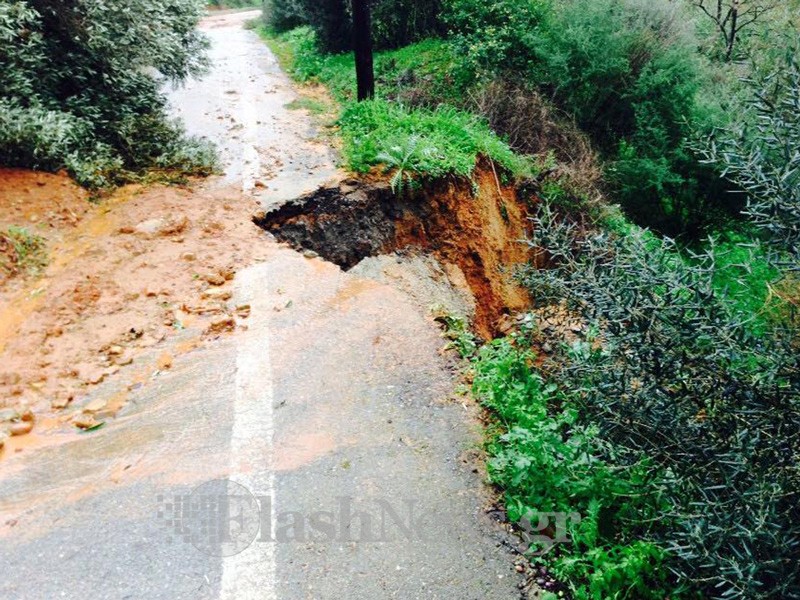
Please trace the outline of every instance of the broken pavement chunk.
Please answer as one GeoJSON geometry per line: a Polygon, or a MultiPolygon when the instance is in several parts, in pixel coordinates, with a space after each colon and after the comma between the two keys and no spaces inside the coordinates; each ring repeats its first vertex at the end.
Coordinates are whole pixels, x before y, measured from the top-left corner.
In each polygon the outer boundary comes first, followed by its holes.
{"type": "Polygon", "coordinates": [[[213,318],[206,331],[207,334],[214,334],[234,330],[236,325],[235,320],[231,315],[221,315],[213,318]]]}
{"type": "Polygon", "coordinates": [[[72,423],[80,429],[87,430],[93,429],[97,427],[103,423],[96,420],[93,415],[89,414],[78,414],[73,418],[72,423]]]}

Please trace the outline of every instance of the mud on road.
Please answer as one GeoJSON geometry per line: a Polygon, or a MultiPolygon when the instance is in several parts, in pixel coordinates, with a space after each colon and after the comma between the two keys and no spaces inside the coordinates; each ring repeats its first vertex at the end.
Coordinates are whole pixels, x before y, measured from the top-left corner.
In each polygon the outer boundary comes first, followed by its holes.
{"type": "Polygon", "coordinates": [[[212,70],[200,80],[168,91],[174,115],[183,121],[189,133],[212,141],[217,148],[223,174],[182,188],[129,186],[96,203],[65,176],[6,169],[0,171],[0,227],[20,225],[46,240],[51,263],[38,274],[0,286],[0,407],[7,422],[31,410],[37,416],[32,436],[4,438],[8,456],[27,446],[53,443],[55,438],[40,439],[39,433],[73,433],[73,424],[92,426],[124,407],[127,387],[140,385],[179,354],[244,321],[248,309],[229,304],[234,273],[264,258],[264,236],[251,222],[256,211],[340,178],[334,153],[305,112],[286,109],[298,96],[270,53],[253,32],[243,31],[244,23],[260,15],[256,11],[210,15],[200,27],[211,40],[212,70]],[[113,402],[87,404],[97,385],[115,379],[113,402]]]}
{"type": "Polygon", "coordinates": [[[213,72],[170,96],[189,129],[218,143],[226,174],[183,187],[129,186],[96,204],[63,176],[0,169],[0,225],[23,225],[46,240],[50,261],[42,271],[8,281],[0,292],[0,416],[21,433],[6,440],[0,459],[0,594],[4,598],[99,598],[230,599],[381,598],[503,599],[520,597],[521,577],[513,565],[508,535],[485,515],[491,499],[481,484],[479,410],[468,398],[454,394],[460,378],[430,311],[432,304],[473,319],[480,332],[491,336],[503,315],[526,302],[504,265],[524,259],[525,206],[511,190],[497,190],[492,177],[479,175],[477,196],[469,186],[445,185],[424,196],[397,200],[384,185],[336,184],[335,156],[306,113],[286,108],[297,96],[271,54],[244,22],[258,14],[241,13],[209,17],[202,25],[212,39],[213,72]],[[425,519],[424,538],[392,543],[323,543],[309,538],[286,544],[256,544],[226,560],[171,541],[157,515],[159,498],[181,497],[216,478],[229,478],[261,497],[269,497],[274,511],[309,515],[346,497],[361,503],[411,500],[425,519]]]}
{"type": "Polygon", "coordinates": [[[147,380],[154,372],[169,368],[174,355],[202,343],[245,320],[247,309],[229,304],[234,272],[264,257],[264,236],[252,225],[251,216],[258,204],[235,189],[184,187],[126,187],[100,203],[90,203],[85,192],[63,176],[2,169],[0,175],[3,188],[0,204],[3,225],[23,226],[48,240],[49,265],[39,274],[9,281],[0,293],[0,408],[19,411],[32,410],[38,421],[31,436],[6,439],[6,455],[30,446],[49,443],[46,433],[70,432],[93,415],[99,420],[118,412],[125,404],[126,389],[147,380]],[[113,377],[118,383],[114,400],[87,407],[85,401],[92,389],[113,377]]]}

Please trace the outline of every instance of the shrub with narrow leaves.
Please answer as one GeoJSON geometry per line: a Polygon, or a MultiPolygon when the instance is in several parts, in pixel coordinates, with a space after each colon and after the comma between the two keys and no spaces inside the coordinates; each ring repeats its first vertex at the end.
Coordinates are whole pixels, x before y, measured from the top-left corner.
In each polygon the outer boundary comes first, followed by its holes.
{"type": "Polygon", "coordinates": [[[751,109],[755,117],[752,125],[747,124],[721,133],[719,140],[702,149],[709,160],[721,166],[724,174],[747,194],[746,214],[780,248],[791,253],[795,258],[800,257],[800,57],[800,53],[789,52],[781,69],[761,79],[747,82],[752,91],[751,109]]]}
{"type": "Polygon", "coordinates": [[[536,218],[534,248],[551,267],[528,275],[529,288],[539,303],[562,302],[598,331],[596,343],[580,342],[556,358],[552,370],[555,381],[569,393],[582,423],[597,427],[598,435],[616,448],[619,464],[630,464],[646,458],[666,479],[662,488],[672,509],[648,535],[675,558],[671,567],[682,583],[702,592],[705,598],[777,599],[800,597],[800,573],[795,566],[800,547],[800,358],[796,332],[777,322],[767,329],[751,327],[753,315],[739,311],[733,293],[748,293],[748,289],[719,290],[719,263],[713,246],[687,261],[675,243],[632,227],[620,235],[571,222],[544,205],[536,218]]]}
{"type": "Polygon", "coordinates": [[[159,89],[168,81],[178,82],[205,70],[207,40],[195,29],[205,4],[197,0],[141,0],[132,3],[121,0],[18,0],[0,2],[0,160],[2,164],[52,170],[67,168],[80,182],[90,186],[104,186],[129,173],[152,167],[208,171],[213,154],[195,141],[183,141],[181,128],[167,120],[165,98],[159,89]]]}

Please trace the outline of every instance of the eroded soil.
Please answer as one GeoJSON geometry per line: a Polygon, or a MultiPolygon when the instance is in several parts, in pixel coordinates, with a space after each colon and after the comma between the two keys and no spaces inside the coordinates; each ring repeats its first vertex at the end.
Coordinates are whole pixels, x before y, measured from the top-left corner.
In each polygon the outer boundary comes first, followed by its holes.
{"type": "MultiPolygon", "coordinates": [[[[264,235],[250,222],[256,203],[234,189],[155,187],[147,190],[134,185],[117,191],[113,196],[97,204],[89,202],[87,193],[63,176],[1,169],[0,226],[21,225],[47,239],[49,264],[42,272],[8,281],[0,293],[0,409],[33,410],[39,433],[48,429],[67,429],[91,424],[91,418],[113,413],[124,405],[124,397],[97,406],[81,407],[81,398],[109,377],[116,376],[134,382],[171,366],[174,354],[235,327],[235,320],[245,321],[249,308],[230,304],[230,282],[236,271],[259,258],[264,235]],[[168,341],[181,334],[181,347],[171,347],[168,341]],[[153,361],[153,350],[163,349],[153,361]]],[[[31,442],[14,436],[6,442],[8,452],[31,442]]]]}
{"type": "MultiPolygon", "coordinates": [[[[516,244],[526,225],[523,206],[482,178],[477,196],[467,187],[444,185],[417,205],[383,196],[381,213],[395,204],[365,235],[374,235],[388,215],[392,225],[380,248],[365,245],[347,272],[309,252],[297,253],[252,224],[255,211],[270,210],[325,183],[337,169],[307,114],[286,108],[297,96],[272,55],[244,24],[259,13],[209,17],[202,25],[212,40],[212,72],[171,95],[191,132],[210,136],[219,147],[225,175],[182,188],[128,187],[94,205],[65,178],[0,170],[0,216],[30,226],[48,241],[49,266],[14,280],[0,291],[0,400],[3,419],[22,434],[9,438],[0,457],[0,596],[12,598],[266,598],[515,598],[525,586],[508,553],[508,535],[485,516],[488,501],[480,481],[477,409],[467,398],[453,396],[457,379],[428,305],[433,298],[472,307],[488,298],[491,309],[478,321],[488,334],[496,316],[525,299],[499,276],[501,263],[524,255],[524,246],[516,244]],[[383,544],[311,540],[295,543],[255,543],[236,557],[210,556],[176,537],[158,516],[166,499],[184,498],[199,486],[220,477],[230,477],[281,512],[305,516],[336,505],[337,498],[356,498],[360,503],[415,501],[421,521],[421,536],[383,544]],[[463,297],[474,289],[480,302],[463,297]]],[[[352,244],[368,206],[362,203],[350,213],[337,202],[319,218],[349,222],[339,246],[352,244]]],[[[313,231],[320,223],[300,213],[313,231]]]]}
{"type": "Polygon", "coordinates": [[[515,279],[514,266],[527,263],[530,258],[529,246],[524,241],[530,237],[527,203],[513,188],[499,189],[491,172],[478,170],[475,189],[466,183],[442,182],[410,194],[396,195],[387,182],[365,183],[350,179],[338,186],[324,188],[254,218],[258,225],[296,248],[310,250],[348,270],[353,268],[366,258],[401,251],[421,251],[433,255],[449,274],[450,283],[457,287],[464,285],[474,298],[475,315],[472,325],[479,334],[488,339],[502,331],[505,317],[528,307],[528,295],[515,279]]]}

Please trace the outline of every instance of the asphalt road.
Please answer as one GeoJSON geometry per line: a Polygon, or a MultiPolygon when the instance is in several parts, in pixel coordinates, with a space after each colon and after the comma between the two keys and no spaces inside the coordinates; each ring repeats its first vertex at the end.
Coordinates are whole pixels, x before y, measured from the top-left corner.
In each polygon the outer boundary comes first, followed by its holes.
{"type": "MultiPolygon", "coordinates": [[[[124,412],[103,429],[3,459],[0,463],[0,599],[98,599],[433,599],[474,600],[519,598],[518,579],[502,533],[485,515],[486,491],[475,455],[480,442],[474,407],[454,398],[454,367],[441,353],[442,337],[430,317],[414,300],[388,285],[342,272],[338,267],[279,246],[265,235],[266,260],[237,271],[233,303],[252,307],[246,326],[198,349],[177,355],[173,366],[133,389],[124,412]]],[[[189,130],[217,141],[222,149],[226,175],[205,185],[232,185],[272,206],[336,175],[333,153],[318,138],[308,115],[284,107],[295,97],[290,84],[256,34],[241,27],[251,13],[211,17],[203,24],[213,40],[214,72],[171,95],[189,130]]],[[[113,394],[112,381],[94,393],[113,394]]]]}

